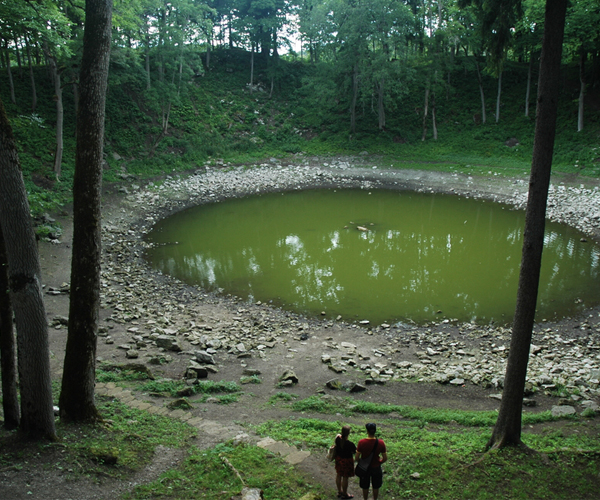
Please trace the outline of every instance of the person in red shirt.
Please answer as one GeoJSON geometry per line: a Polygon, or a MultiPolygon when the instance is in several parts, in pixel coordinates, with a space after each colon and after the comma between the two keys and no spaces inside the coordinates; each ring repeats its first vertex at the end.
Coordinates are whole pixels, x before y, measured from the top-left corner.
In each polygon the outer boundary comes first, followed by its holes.
{"type": "Polygon", "coordinates": [[[382,486],[383,476],[381,465],[387,461],[387,453],[386,446],[383,440],[379,439],[375,436],[377,429],[375,423],[367,423],[365,427],[367,431],[367,438],[361,439],[358,443],[355,461],[358,462],[361,458],[368,458],[373,452],[373,458],[365,476],[360,479],[360,487],[363,491],[363,496],[364,500],[368,499],[369,488],[372,484],[373,490],[373,500],[377,500],[380,487],[382,486]]]}

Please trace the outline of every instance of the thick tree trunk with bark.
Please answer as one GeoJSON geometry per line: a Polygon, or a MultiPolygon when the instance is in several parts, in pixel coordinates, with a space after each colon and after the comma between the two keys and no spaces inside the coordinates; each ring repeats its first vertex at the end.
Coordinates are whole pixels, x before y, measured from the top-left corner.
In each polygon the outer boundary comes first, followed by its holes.
{"type": "Polygon", "coordinates": [[[0,230],[0,360],[2,384],[2,399],[4,418],[4,427],[9,430],[17,428],[20,420],[17,384],[16,349],[13,328],[13,311],[9,291],[9,278],[7,257],[1,227],[0,230]]]}
{"type": "Polygon", "coordinates": [[[111,36],[112,0],[86,0],[86,14],[80,80],[80,98],[75,171],[73,193],[74,197],[73,242],[70,304],[68,334],[59,406],[61,418],[72,421],[95,420],[98,416],[94,396],[96,348],[100,301],[101,217],[101,192],[105,107],[111,36]]]}
{"type": "Polygon", "coordinates": [[[32,225],[28,201],[13,134],[2,102],[0,101],[0,185],[0,226],[4,237],[9,273],[9,286],[16,324],[17,334],[18,364],[21,412],[20,430],[28,437],[37,438],[56,439],[51,384],[47,321],[43,299],[38,249],[32,225]]]}
{"type": "Polygon", "coordinates": [[[540,64],[534,146],[523,242],[522,258],[517,296],[517,300],[503,394],[498,418],[487,447],[498,448],[509,445],[521,445],[521,423],[523,395],[537,300],[544,236],[546,207],[551,170],[556,124],[560,79],[560,66],[567,0],[546,0],[545,27],[540,64]]]}

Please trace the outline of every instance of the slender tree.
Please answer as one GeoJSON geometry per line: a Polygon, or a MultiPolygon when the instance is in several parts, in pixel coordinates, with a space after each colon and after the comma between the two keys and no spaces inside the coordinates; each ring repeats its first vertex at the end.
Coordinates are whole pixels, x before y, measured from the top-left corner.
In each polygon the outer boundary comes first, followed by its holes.
{"type": "Polygon", "coordinates": [[[86,14],[80,80],[80,101],[77,119],[77,135],[76,160],[73,191],[74,201],[74,225],[69,323],[61,392],[59,402],[61,418],[72,421],[95,420],[98,416],[94,395],[96,344],[99,314],[100,294],[101,224],[101,191],[105,106],[111,37],[112,15],[112,0],[86,0],[86,14]]]}
{"type": "Polygon", "coordinates": [[[17,153],[16,145],[3,103],[0,101],[0,226],[5,244],[9,274],[9,285],[17,332],[18,364],[21,412],[20,429],[25,436],[33,438],[44,438],[52,440],[56,438],[53,411],[47,322],[42,294],[41,275],[38,250],[32,225],[27,195],[17,153]]]}
{"type": "Polygon", "coordinates": [[[488,447],[500,448],[509,445],[521,445],[521,420],[523,395],[537,300],[544,236],[546,207],[550,177],[554,144],[560,80],[560,67],[567,0],[546,0],[545,27],[540,64],[534,145],[529,190],[517,300],[503,394],[499,414],[488,447]]]}

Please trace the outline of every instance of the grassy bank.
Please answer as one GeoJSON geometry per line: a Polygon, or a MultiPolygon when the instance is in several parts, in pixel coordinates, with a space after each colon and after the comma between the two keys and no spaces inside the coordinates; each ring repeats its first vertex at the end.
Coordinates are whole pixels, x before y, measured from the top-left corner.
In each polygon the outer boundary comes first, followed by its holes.
{"type": "MultiPolygon", "coordinates": [[[[146,77],[115,64],[111,67],[107,105],[104,182],[136,182],[141,179],[197,169],[207,164],[245,164],[261,162],[273,157],[294,160],[300,155],[324,156],[368,154],[373,163],[386,168],[416,168],[486,175],[525,175],[530,169],[535,121],[533,108],[529,117],[524,116],[523,107],[527,70],[526,65],[512,63],[505,69],[500,120],[496,124],[492,109],[488,110],[488,121],[484,125],[473,118],[480,110],[479,91],[474,70],[468,64],[455,66],[445,96],[436,102],[438,138],[434,141],[429,122],[426,137],[422,140],[422,119],[418,111],[422,105],[423,89],[417,80],[409,82],[403,98],[388,111],[385,130],[378,129],[376,113],[364,104],[358,112],[356,133],[349,134],[349,114],[345,100],[321,102],[322,96],[309,91],[313,85],[333,85],[322,77],[324,68],[296,61],[281,61],[281,76],[271,95],[264,89],[251,93],[246,86],[249,75],[249,54],[241,50],[220,49],[212,54],[212,69],[185,84],[176,96],[162,95],[160,88],[146,89],[146,77]],[[168,131],[163,134],[160,102],[171,99],[168,131]],[[517,145],[507,146],[506,140],[516,139],[517,145]]],[[[65,120],[62,174],[58,180],[53,172],[56,111],[52,87],[44,67],[34,68],[39,106],[31,113],[31,92],[29,78],[22,78],[15,87],[16,104],[11,103],[5,74],[0,75],[0,93],[14,130],[33,213],[37,215],[57,208],[70,200],[74,165],[75,137],[75,104],[71,86],[65,86],[63,93],[65,120]]],[[[577,132],[576,104],[572,98],[579,90],[579,80],[575,69],[565,67],[559,113],[553,171],[588,177],[600,177],[600,109],[596,106],[598,89],[590,89],[583,132],[577,132]]],[[[484,75],[484,87],[490,109],[498,81],[484,75]]],[[[256,72],[258,81],[266,77],[267,68],[257,62],[256,72]]]]}

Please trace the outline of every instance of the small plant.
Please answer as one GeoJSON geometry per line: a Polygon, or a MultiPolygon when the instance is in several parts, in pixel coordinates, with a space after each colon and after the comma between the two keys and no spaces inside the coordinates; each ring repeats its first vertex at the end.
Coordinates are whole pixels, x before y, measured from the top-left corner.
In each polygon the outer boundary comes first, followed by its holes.
{"type": "Polygon", "coordinates": [[[262,381],[258,375],[253,375],[251,376],[244,376],[240,377],[240,383],[243,384],[260,384],[263,382],[262,381]]]}
{"type": "Polygon", "coordinates": [[[283,392],[278,392],[269,398],[269,404],[274,405],[279,401],[283,401],[288,402],[298,398],[298,396],[296,395],[283,392]]]}

